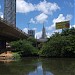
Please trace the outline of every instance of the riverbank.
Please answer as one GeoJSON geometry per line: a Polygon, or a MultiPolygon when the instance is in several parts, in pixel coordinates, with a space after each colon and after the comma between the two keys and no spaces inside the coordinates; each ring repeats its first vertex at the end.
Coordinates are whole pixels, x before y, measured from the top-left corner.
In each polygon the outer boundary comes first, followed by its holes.
{"type": "Polygon", "coordinates": [[[0,54],[0,58],[3,57],[7,58],[11,58],[13,56],[13,52],[9,51],[5,52],[0,54]]]}
{"type": "Polygon", "coordinates": [[[12,60],[13,58],[13,52],[9,51],[5,52],[0,54],[0,61],[6,61],[4,62],[8,61],[6,62],[14,61],[12,60]]]}
{"type": "Polygon", "coordinates": [[[8,52],[1,53],[0,56],[0,61],[7,62],[16,61],[14,60],[18,60],[22,57],[19,56],[21,55],[17,53],[19,52],[6,51],[8,52]]]}

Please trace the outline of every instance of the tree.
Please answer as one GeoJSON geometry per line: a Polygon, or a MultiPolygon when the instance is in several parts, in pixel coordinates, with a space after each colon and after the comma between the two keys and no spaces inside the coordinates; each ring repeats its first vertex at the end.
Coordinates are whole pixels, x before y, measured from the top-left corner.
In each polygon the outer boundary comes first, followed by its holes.
{"type": "Polygon", "coordinates": [[[50,57],[52,56],[53,57],[57,56],[55,57],[75,57],[75,28],[70,28],[72,29],[66,29],[61,33],[60,34],[58,33],[53,34],[48,40],[47,43],[45,43],[41,49],[40,54],[40,55],[50,57]]]}
{"type": "Polygon", "coordinates": [[[12,49],[13,47],[17,53],[18,52],[21,56],[30,56],[37,55],[37,49],[34,47],[33,47],[31,42],[26,40],[21,40],[17,41],[11,42],[12,49]]]}

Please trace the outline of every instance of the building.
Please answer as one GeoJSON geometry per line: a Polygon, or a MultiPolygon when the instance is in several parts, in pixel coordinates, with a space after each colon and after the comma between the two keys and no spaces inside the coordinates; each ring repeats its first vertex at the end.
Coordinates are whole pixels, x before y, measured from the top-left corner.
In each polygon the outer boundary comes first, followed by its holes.
{"type": "Polygon", "coordinates": [[[47,37],[46,35],[46,31],[44,26],[43,24],[42,35],[41,39],[46,39],[47,37]]]}
{"type": "Polygon", "coordinates": [[[16,0],[4,0],[4,19],[14,26],[15,28],[16,24],[16,0]]]}
{"type": "Polygon", "coordinates": [[[34,37],[35,39],[35,30],[28,30],[28,35],[34,37]]]}
{"type": "Polygon", "coordinates": [[[46,35],[46,31],[44,25],[43,26],[42,31],[42,35],[40,39],[37,39],[37,41],[38,43],[45,42],[48,40],[46,35]]]}

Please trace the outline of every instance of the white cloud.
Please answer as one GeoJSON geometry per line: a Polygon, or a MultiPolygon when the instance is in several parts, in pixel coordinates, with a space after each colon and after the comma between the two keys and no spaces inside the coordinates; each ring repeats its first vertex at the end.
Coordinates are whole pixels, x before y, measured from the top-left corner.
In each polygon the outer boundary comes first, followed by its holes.
{"type": "Polygon", "coordinates": [[[72,19],[72,15],[67,14],[66,19],[67,20],[71,20],[72,19]]]}
{"type": "Polygon", "coordinates": [[[52,34],[48,32],[47,34],[46,32],[47,37],[49,38],[51,35],[52,34]]]}
{"type": "Polygon", "coordinates": [[[45,27],[47,28],[45,29],[50,31],[54,29],[55,25],[54,23],[53,25],[50,25],[49,27],[45,27]]]}
{"type": "MultiPolygon", "coordinates": [[[[4,19],[3,18],[3,14],[4,13],[0,12],[0,18],[4,19]]],[[[0,8],[1,10],[1,6],[0,4],[0,8]]]]}
{"type": "Polygon", "coordinates": [[[35,6],[31,3],[28,3],[24,0],[16,0],[17,5],[16,6],[17,12],[22,13],[27,13],[31,11],[34,11],[35,10],[35,6]]]}
{"type": "MultiPolygon", "coordinates": [[[[59,14],[59,16],[58,17],[53,19],[53,24],[48,27],[46,27],[47,34],[46,32],[47,37],[49,37],[55,32],[61,32],[61,30],[56,30],[55,27],[56,22],[58,22],[70,20],[72,19],[72,15],[68,14],[65,16],[63,14],[59,14]]],[[[41,30],[40,32],[36,32],[35,35],[37,38],[37,39],[41,38],[42,32],[41,30]]],[[[41,22],[42,18],[41,20],[41,17],[38,17],[38,19],[35,19],[39,22],[41,22]],[[39,19],[40,19],[40,20],[39,21],[39,19]]],[[[27,33],[27,30],[29,29],[25,28],[22,30],[27,33]]],[[[75,27],[75,25],[72,25],[72,27],[75,27]]],[[[34,28],[32,29],[36,30],[38,29],[34,28]]],[[[47,19],[43,20],[44,21],[47,19]]],[[[44,16],[44,18],[45,18],[45,17],[44,16]]]]}
{"type": "Polygon", "coordinates": [[[33,28],[31,29],[36,31],[37,29],[38,28],[33,28]]]}
{"type": "Polygon", "coordinates": [[[23,31],[28,34],[28,28],[24,28],[23,31]]]}
{"type": "Polygon", "coordinates": [[[34,24],[35,23],[41,23],[46,22],[49,15],[54,14],[52,13],[58,9],[60,9],[60,7],[55,3],[48,2],[45,0],[39,3],[40,4],[35,5],[35,10],[40,11],[42,13],[38,15],[34,18],[31,18],[30,22],[34,24]]]}
{"type": "Polygon", "coordinates": [[[35,18],[31,18],[30,23],[36,24],[34,23],[41,23],[46,21],[48,17],[48,15],[54,14],[52,13],[54,12],[58,9],[60,9],[60,7],[56,4],[58,3],[53,3],[45,1],[47,0],[42,1],[37,4],[33,4],[25,1],[26,0],[16,0],[17,3],[16,8],[18,13],[27,13],[33,11],[38,11],[42,14],[36,16],[35,18]]]}
{"type": "MultiPolygon", "coordinates": [[[[42,32],[42,31],[38,32],[35,32],[35,37],[37,37],[37,39],[41,38],[42,32]]],[[[28,28],[24,28],[23,31],[24,32],[28,34],[28,28]]],[[[38,28],[34,28],[32,29],[36,31],[37,29],[38,28]]]]}
{"type": "Polygon", "coordinates": [[[43,23],[47,21],[48,15],[47,15],[43,13],[41,13],[41,14],[35,17],[36,18],[31,18],[30,23],[36,24],[39,23],[43,23]]]}
{"type": "Polygon", "coordinates": [[[3,14],[4,13],[0,12],[0,16],[3,20],[3,14]]]}
{"type": "Polygon", "coordinates": [[[55,30],[51,31],[46,33],[46,34],[48,38],[53,34],[56,32],[61,32],[61,30],[55,30]]]}
{"type": "Polygon", "coordinates": [[[41,38],[42,32],[41,30],[40,32],[36,32],[35,36],[37,39],[41,38]]]}
{"type": "MultiPolygon", "coordinates": [[[[47,34],[47,36],[48,36],[54,33],[55,32],[61,32],[61,30],[55,30],[55,26],[56,22],[67,21],[72,19],[72,15],[68,14],[65,16],[63,14],[59,14],[59,16],[58,17],[53,19],[53,24],[48,27],[46,27],[46,30],[50,31],[54,31],[52,32],[47,34]]],[[[75,25],[74,24],[74,26],[75,26],[75,25]]]]}
{"type": "Polygon", "coordinates": [[[49,30],[53,30],[51,29],[55,28],[55,26],[56,22],[67,21],[72,19],[72,15],[68,14],[65,16],[63,14],[59,14],[59,16],[58,17],[53,19],[53,24],[51,26],[47,27],[48,29],[49,30]]]}
{"type": "MultiPolygon", "coordinates": [[[[37,28],[32,28],[32,30],[35,30],[35,36],[36,38],[36,34],[39,39],[39,34],[41,33],[36,33],[37,28]]],[[[28,28],[24,28],[22,31],[26,33],[27,35],[28,33],[28,28]]],[[[40,36],[41,36],[41,35],[40,34],[40,36]]]]}
{"type": "Polygon", "coordinates": [[[75,25],[72,26],[75,27],[75,25]]]}
{"type": "Polygon", "coordinates": [[[38,11],[42,11],[40,12],[47,14],[51,14],[58,9],[60,9],[60,8],[56,3],[52,3],[48,2],[45,0],[42,2],[39,3],[39,5],[38,3],[36,7],[38,11]]]}
{"type": "Polygon", "coordinates": [[[30,23],[36,24],[36,22],[32,17],[30,20],[30,23]]]}
{"type": "Polygon", "coordinates": [[[37,4],[35,4],[29,3],[24,0],[16,0],[17,4],[16,6],[17,12],[22,13],[27,13],[35,10],[38,11],[39,11],[45,14],[51,14],[58,9],[60,9],[60,7],[55,3],[48,2],[45,0],[37,4]]]}
{"type": "MultiPolygon", "coordinates": [[[[49,32],[46,33],[47,37],[49,37],[55,32],[61,32],[61,30],[56,30],[55,27],[56,22],[67,21],[72,19],[72,15],[68,14],[65,16],[63,14],[59,14],[59,16],[58,17],[53,19],[53,24],[48,27],[46,27],[46,30],[49,32]]],[[[37,38],[41,38],[42,32],[42,31],[36,33],[37,38]]],[[[38,17],[37,21],[40,22],[41,22],[41,17],[38,17]]],[[[72,26],[75,27],[75,25],[72,26]]],[[[45,20],[46,20],[46,19],[45,18],[45,20]]]]}
{"type": "Polygon", "coordinates": [[[0,19],[1,17],[3,20],[3,15],[0,15],[0,19]]]}
{"type": "MultiPolygon", "coordinates": [[[[24,28],[22,31],[28,34],[28,28],[24,28]]],[[[32,30],[35,30],[35,37],[37,33],[36,32],[37,28],[32,28],[32,30]]]]}
{"type": "Polygon", "coordinates": [[[75,28],[75,25],[70,26],[73,27],[75,28]]]}
{"type": "Polygon", "coordinates": [[[48,17],[46,14],[42,13],[41,14],[35,17],[35,18],[37,22],[38,23],[42,23],[46,21],[48,17]]]}
{"type": "Polygon", "coordinates": [[[60,22],[65,20],[65,16],[64,18],[63,14],[59,14],[58,18],[54,18],[53,21],[53,23],[60,22]]]}
{"type": "MultiPolygon", "coordinates": [[[[46,33],[48,39],[54,32],[59,32],[61,30],[53,30],[55,31],[47,32],[46,33]]],[[[37,37],[37,39],[41,38],[42,34],[42,31],[38,32],[35,34],[35,37],[37,37]]]]}

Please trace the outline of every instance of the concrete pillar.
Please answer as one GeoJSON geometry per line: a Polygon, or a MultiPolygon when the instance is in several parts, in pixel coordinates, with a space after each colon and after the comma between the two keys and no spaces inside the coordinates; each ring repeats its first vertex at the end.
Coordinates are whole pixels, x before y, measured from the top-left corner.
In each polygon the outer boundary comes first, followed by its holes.
{"type": "Polygon", "coordinates": [[[6,49],[6,41],[0,41],[0,51],[2,49],[6,49]]]}

